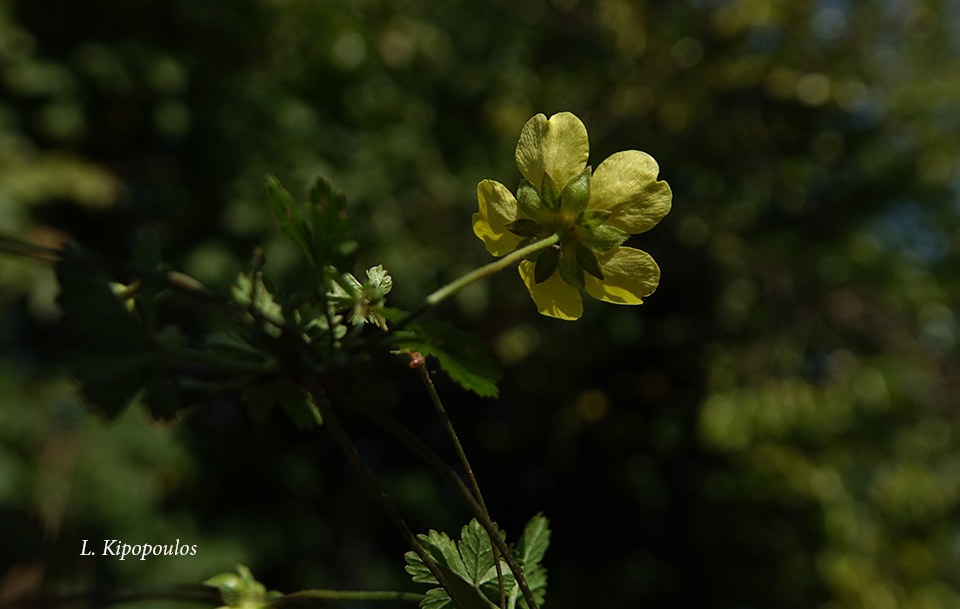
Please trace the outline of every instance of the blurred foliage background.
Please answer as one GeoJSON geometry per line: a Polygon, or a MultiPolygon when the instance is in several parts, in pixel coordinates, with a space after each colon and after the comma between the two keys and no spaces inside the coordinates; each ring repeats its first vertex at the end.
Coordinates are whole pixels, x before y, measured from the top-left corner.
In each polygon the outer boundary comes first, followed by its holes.
{"type": "MultiPolygon", "coordinates": [[[[0,3],[0,231],[49,246],[71,241],[113,257],[128,258],[138,235],[155,234],[170,265],[224,289],[262,242],[275,286],[297,285],[297,255],[275,227],[263,191],[264,174],[274,173],[299,197],[320,172],[345,191],[360,244],[358,269],[381,263],[394,275],[393,304],[411,306],[430,290],[489,259],[468,223],[480,179],[519,182],[512,154],[521,125],[536,112],[574,111],[589,128],[594,166],[613,151],[634,148],[653,154],[674,191],[674,210],[659,226],[629,243],[650,252],[662,267],[662,286],[642,307],[620,308],[591,301],[577,324],[539,317],[517,276],[506,272],[470,289],[436,313],[476,332],[495,350],[507,373],[500,400],[480,400],[442,379],[439,385],[474,463],[493,515],[514,536],[533,513],[545,510],[554,528],[547,606],[928,609],[960,607],[960,418],[957,411],[960,226],[960,3],[955,0],[687,0],[665,3],[624,0],[356,1],[308,0],[8,0],[0,3]]],[[[107,425],[85,410],[69,380],[51,269],[40,263],[4,257],[0,267],[0,599],[38,588],[48,593],[199,581],[244,561],[270,588],[414,588],[404,580],[402,542],[323,434],[302,433],[280,419],[253,427],[228,399],[196,407],[174,425],[158,425],[137,408],[107,425]],[[197,557],[130,561],[80,558],[81,539],[198,544],[197,557]]],[[[416,529],[458,530],[468,516],[449,492],[400,448],[350,419],[361,446],[416,529]]],[[[387,357],[372,363],[366,394],[420,429],[451,458],[416,375],[387,357]]]]}

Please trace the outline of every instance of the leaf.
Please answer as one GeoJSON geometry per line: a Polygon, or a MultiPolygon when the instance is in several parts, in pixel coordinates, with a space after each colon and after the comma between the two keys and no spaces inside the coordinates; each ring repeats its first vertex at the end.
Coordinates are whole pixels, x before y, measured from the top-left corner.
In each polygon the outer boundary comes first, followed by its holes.
{"type": "Polygon", "coordinates": [[[322,424],[322,418],[311,396],[292,381],[288,379],[279,379],[272,382],[255,383],[246,385],[240,395],[241,399],[249,406],[252,417],[258,422],[265,422],[274,409],[279,405],[298,429],[310,429],[322,424]]]}
{"type": "MultiPolygon", "coordinates": [[[[434,588],[427,592],[427,599],[421,602],[421,607],[457,607],[461,609],[490,609],[495,606],[491,600],[499,597],[499,587],[489,536],[475,518],[461,529],[461,540],[456,544],[445,534],[431,530],[428,535],[418,536],[427,552],[435,561],[447,580],[455,597],[452,601],[442,588],[434,588]]],[[[407,565],[406,569],[413,577],[413,582],[437,584],[436,580],[414,551],[405,554],[407,565]]],[[[501,560],[505,592],[508,598],[516,599],[519,594],[519,589],[514,578],[505,562],[501,560]]],[[[535,597],[542,600],[546,585],[545,569],[534,563],[532,572],[537,586],[535,597]]],[[[546,549],[543,545],[543,529],[529,525],[532,547],[546,549]]],[[[535,551],[530,558],[537,557],[535,551]]]]}
{"type": "Polygon", "coordinates": [[[441,588],[434,588],[427,591],[425,599],[420,602],[419,607],[422,609],[456,609],[455,605],[447,593],[441,588]]]}
{"type": "Polygon", "coordinates": [[[312,245],[319,263],[330,264],[340,269],[347,266],[347,258],[357,247],[357,243],[349,238],[353,230],[346,212],[346,198],[342,192],[335,189],[324,176],[319,176],[310,191],[308,211],[308,219],[313,239],[312,245]]]}
{"type": "Polygon", "coordinates": [[[275,215],[280,222],[282,230],[301,248],[311,261],[315,268],[318,264],[311,246],[311,239],[309,233],[309,228],[300,209],[291,196],[274,176],[268,175],[266,181],[267,194],[275,215]]]}
{"type": "Polygon", "coordinates": [[[75,364],[74,375],[85,398],[93,408],[109,419],[115,418],[125,410],[151,376],[157,365],[157,358],[142,330],[128,311],[123,301],[114,294],[106,274],[81,260],[77,251],[68,249],[63,258],[56,266],[56,274],[61,290],[58,298],[75,364]]]}
{"type": "MultiPolygon", "coordinates": [[[[401,338],[397,344],[397,349],[406,349],[436,358],[442,370],[455,382],[465,389],[473,392],[482,397],[498,397],[497,381],[501,378],[502,373],[496,360],[486,347],[474,336],[454,329],[451,325],[441,322],[424,322],[409,325],[409,332],[405,333],[409,338],[401,338]]],[[[397,317],[393,314],[387,318],[397,317]]]]}
{"type": "Polygon", "coordinates": [[[352,228],[346,213],[346,199],[342,192],[335,190],[330,182],[322,176],[318,178],[311,190],[308,204],[300,207],[275,177],[268,175],[266,182],[268,198],[282,229],[305,253],[312,267],[322,276],[322,269],[331,264],[339,268],[347,266],[347,257],[357,248],[357,243],[350,238],[352,228]]]}
{"type": "Polygon", "coordinates": [[[461,531],[461,539],[458,545],[466,570],[474,584],[482,583],[484,576],[494,565],[493,553],[489,536],[476,519],[472,519],[461,531]]]}
{"type": "Polygon", "coordinates": [[[537,564],[541,561],[549,545],[551,532],[548,526],[548,519],[538,512],[526,525],[516,551],[517,558],[523,566],[537,564]]]}
{"type": "MultiPolygon", "coordinates": [[[[418,535],[421,544],[443,574],[449,585],[453,600],[457,609],[489,609],[494,606],[483,594],[477,585],[471,581],[472,577],[458,551],[457,544],[444,533],[430,530],[428,535],[418,535]]],[[[407,562],[406,571],[412,575],[415,582],[437,584],[438,580],[433,576],[417,554],[411,551],[406,553],[405,558],[407,562]]],[[[428,593],[428,598],[421,602],[421,607],[430,606],[445,607],[441,600],[446,597],[449,601],[450,597],[444,589],[434,588],[440,592],[428,593]]]]}

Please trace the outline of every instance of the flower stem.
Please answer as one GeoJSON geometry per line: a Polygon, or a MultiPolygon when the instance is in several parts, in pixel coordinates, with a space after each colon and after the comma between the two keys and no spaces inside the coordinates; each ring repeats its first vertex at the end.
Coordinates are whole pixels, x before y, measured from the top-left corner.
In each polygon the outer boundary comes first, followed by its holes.
{"type": "MultiPolygon", "coordinates": [[[[477,502],[488,519],[490,519],[489,512],[484,500],[477,480],[464,450],[452,423],[449,418],[424,362],[420,359],[420,363],[416,367],[422,380],[463,466],[477,502]]],[[[505,609],[505,593],[503,577],[499,554],[496,543],[491,539],[491,549],[497,575],[499,592],[499,606],[505,609]]]]}
{"type": "Polygon", "coordinates": [[[559,241],[559,235],[554,234],[513,252],[493,262],[478,268],[464,275],[430,294],[421,306],[426,307],[435,306],[459,290],[476,281],[504,269],[521,260],[528,255],[555,244],[559,241]]]}

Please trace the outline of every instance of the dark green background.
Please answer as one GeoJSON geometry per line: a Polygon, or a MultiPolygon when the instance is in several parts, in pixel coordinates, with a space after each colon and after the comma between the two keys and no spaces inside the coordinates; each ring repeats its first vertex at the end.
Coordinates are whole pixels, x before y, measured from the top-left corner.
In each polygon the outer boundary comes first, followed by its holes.
{"type": "MultiPolygon", "coordinates": [[[[139,235],[156,235],[169,264],[224,290],[262,243],[275,287],[299,285],[296,252],[277,231],[263,192],[264,175],[273,172],[300,198],[320,172],[345,191],[359,244],[357,271],[381,262],[395,278],[390,303],[409,308],[430,290],[489,259],[470,227],[477,181],[490,177],[513,187],[520,178],[512,158],[519,129],[532,114],[572,110],[588,125],[593,166],[616,150],[641,149],[655,156],[674,193],[674,209],[657,227],[628,243],[651,253],[663,269],[660,289],[640,308],[587,302],[583,319],[571,324],[538,316],[516,273],[504,272],[443,305],[435,314],[475,332],[497,352],[506,371],[499,400],[481,400],[440,377],[439,387],[473,457],[493,515],[513,536],[540,509],[552,519],[548,607],[645,607],[934,609],[960,606],[960,421],[957,414],[960,88],[960,4],[954,0],[774,1],[495,0],[483,2],[280,0],[23,0],[0,2],[0,231],[51,246],[68,239],[115,258],[128,258],[139,235]]],[[[299,432],[279,418],[257,427],[228,399],[195,407],[175,425],[150,423],[139,407],[106,425],[84,409],[66,376],[67,350],[55,318],[53,273],[40,263],[3,258],[0,269],[0,595],[38,588],[48,593],[199,581],[243,561],[271,588],[413,588],[402,572],[404,545],[323,433],[299,432]],[[80,539],[197,543],[196,558],[140,561],[80,558],[80,539]]],[[[415,528],[457,531],[468,516],[451,493],[396,445],[348,417],[360,445],[415,528]]],[[[361,373],[371,397],[417,428],[446,456],[452,456],[418,381],[402,362],[383,357],[361,373]]]]}

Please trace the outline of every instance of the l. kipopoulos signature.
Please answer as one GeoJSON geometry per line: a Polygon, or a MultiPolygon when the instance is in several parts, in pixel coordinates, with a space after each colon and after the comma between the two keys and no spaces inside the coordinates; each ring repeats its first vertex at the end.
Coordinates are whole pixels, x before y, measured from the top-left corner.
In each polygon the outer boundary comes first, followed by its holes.
{"type": "MultiPolygon", "coordinates": [[[[111,539],[103,541],[103,550],[100,555],[116,557],[120,560],[125,560],[127,556],[136,557],[145,560],[149,557],[174,556],[178,557],[195,556],[197,552],[197,544],[188,545],[182,544],[178,538],[174,544],[152,544],[146,543],[133,545],[125,543],[121,540],[111,539]]],[[[97,556],[96,552],[88,548],[88,540],[83,539],[80,556],[97,556]]]]}

